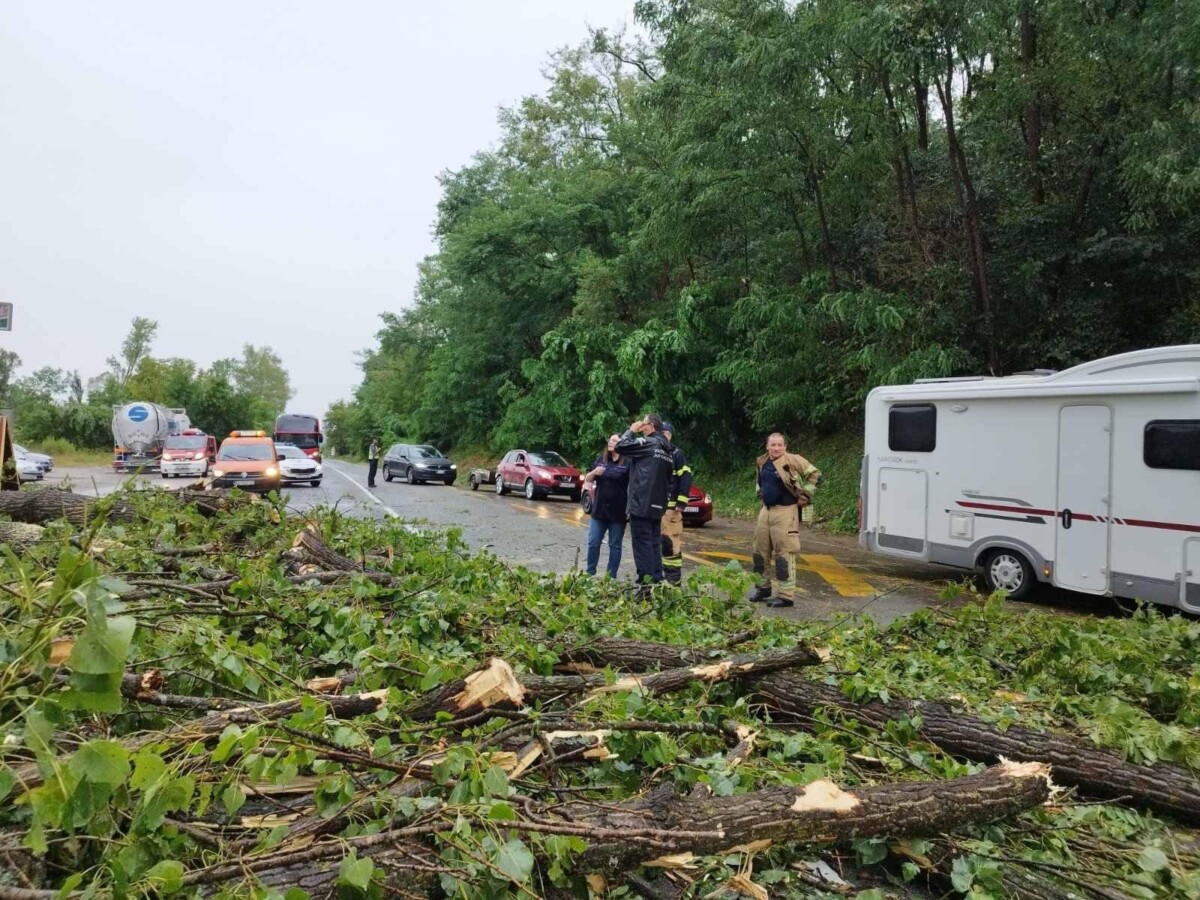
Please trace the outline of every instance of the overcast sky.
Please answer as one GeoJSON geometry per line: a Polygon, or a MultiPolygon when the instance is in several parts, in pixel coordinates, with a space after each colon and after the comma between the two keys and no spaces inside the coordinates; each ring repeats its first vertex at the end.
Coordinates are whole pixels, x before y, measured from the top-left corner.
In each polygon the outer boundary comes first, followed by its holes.
{"type": "Polygon", "coordinates": [[[6,0],[0,4],[0,300],[14,302],[14,332],[0,335],[0,346],[20,353],[23,376],[43,365],[80,369],[85,379],[101,372],[136,314],[160,322],[154,355],[191,357],[201,363],[239,354],[242,343],[269,344],[282,356],[297,391],[291,409],[321,414],[332,400],[348,396],[360,377],[355,352],[372,344],[379,313],[411,304],[418,261],[431,251],[439,172],[459,167],[498,138],[497,110],[545,87],[542,73],[550,50],[584,41],[588,26],[617,27],[631,20],[633,0],[358,0],[354,2],[173,2],[6,0]]]}

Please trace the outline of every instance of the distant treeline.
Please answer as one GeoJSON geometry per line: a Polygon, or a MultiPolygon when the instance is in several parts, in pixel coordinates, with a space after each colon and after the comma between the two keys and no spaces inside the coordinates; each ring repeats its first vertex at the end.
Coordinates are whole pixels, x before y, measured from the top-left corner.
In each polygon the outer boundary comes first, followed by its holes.
{"type": "Polygon", "coordinates": [[[386,315],[353,400],[330,409],[328,426],[337,447],[364,447],[371,432],[451,444],[552,446],[572,453],[592,449],[639,410],[654,408],[673,419],[688,450],[717,465],[738,458],[767,431],[828,431],[855,421],[870,386],[928,376],[1057,367],[1137,347],[1200,340],[1200,4],[1195,0],[825,0],[813,4],[782,0],[642,1],[636,5],[648,42],[597,32],[585,47],[553,55],[548,90],[503,113],[501,143],[445,177],[436,226],[438,251],[422,264],[415,307],[386,315]]]}
{"type": "Polygon", "coordinates": [[[139,399],[187,409],[192,424],[212,434],[223,435],[237,428],[272,428],[275,416],[282,412],[292,393],[288,376],[278,356],[268,347],[244,346],[241,358],[221,359],[204,369],[191,360],[177,358],[161,359],[150,356],[158,323],[144,318],[135,318],[119,353],[109,358],[107,371],[85,381],[79,372],[46,366],[21,379],[13,377],[21,361],[14,353],[0,359],[0,397],[6,397],[16,419],[15,433],[21,442],[33,445],[47,441],[66,442],[79,449],[112,448],[112,405],[139,399]]]}

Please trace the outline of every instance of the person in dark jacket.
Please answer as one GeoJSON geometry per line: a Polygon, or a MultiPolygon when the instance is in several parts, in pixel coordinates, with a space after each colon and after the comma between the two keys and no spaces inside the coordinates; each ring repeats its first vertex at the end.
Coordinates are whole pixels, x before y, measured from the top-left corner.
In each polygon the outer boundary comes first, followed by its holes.
{"type": "Polygon", "coordinates": [[[661,521],[662,559],[664,579],[675,586],[681,585],[683,561],[682,551],[683,511],[688,503],[692,480],[692,470],[684,453],[674,443],[674,428],[672,423],[663,421],[662,434],[673,446],[672,479],[668,490],[667,509],[661,521]]]}
{"type": "Polygon", "coordinates": [[[627,509],[630,520],[631,541],[639,584],[663,582],[661,546],[661,519],[666,509],[673,468],[672,446],[661,433],[662,421],[658,415],[650,414],[631,425],[614,449],[630,463],[627,509]]]}
{"type": "Polygon", "coordinates": [[[615,434],[609,438],[606,450],[593,464],[592,469],[584,476],[586,481],[596,484],[590,512],[591,518],[588,536],[587,573],[594,576],[597,570],[601,545],[607,535],[608,543],[607,574],[613,578],[617,577],[623,551],[623,543],[627,520],[627,496],[629,476],[629,463],[614,451],[621,437],[615,434]]]}

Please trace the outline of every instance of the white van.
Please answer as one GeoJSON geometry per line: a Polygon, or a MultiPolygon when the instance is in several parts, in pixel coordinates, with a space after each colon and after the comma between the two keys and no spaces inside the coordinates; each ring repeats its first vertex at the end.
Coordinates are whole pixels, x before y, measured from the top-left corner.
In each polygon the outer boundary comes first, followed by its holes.
{"type": "Polygon", "coordinates": [[[1113,356],[1059,372],[1040,371],[1024,375],[923,380],[913,384],[875,388],[867,397],[861,483],[860,544],[874,552],[980,571],[988,588],[1022,598],[1038,580],[1078,592],[1146,601],[1200,613],[1200,344],[1152,349],[1113,356]]]}

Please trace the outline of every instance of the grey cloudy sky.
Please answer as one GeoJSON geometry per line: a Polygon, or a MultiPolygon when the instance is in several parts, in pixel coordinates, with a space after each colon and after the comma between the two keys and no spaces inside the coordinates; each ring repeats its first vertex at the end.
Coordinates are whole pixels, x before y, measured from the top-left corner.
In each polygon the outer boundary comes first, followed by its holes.
{"type": "Polygon", "coordinates": [[[160,322],[154,355],[191,357],[202,364],[239,353],[243,342],[272,345],[284,360],[297,390],[292,409],[319,413],[359,382],[355,352],[371,344],[380,313],[410,304],[419,259],[431,251],[439,171],[460,166],[497,139],[496,110],[544,87],[542,73],[550,50],[584,41],[588,26],[617,27],[631,20],[633,0],[490,0],[311,2],[212,2],[8,0],[0,5],[0,299],[15,303],[15,330],[0,342],[23,357],[22,375],[44,365],[81,369],[85,379],[101,372],[136,314],[160,322]]]}

